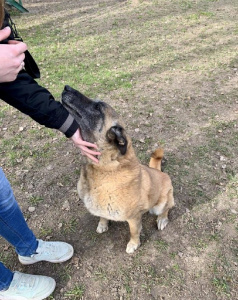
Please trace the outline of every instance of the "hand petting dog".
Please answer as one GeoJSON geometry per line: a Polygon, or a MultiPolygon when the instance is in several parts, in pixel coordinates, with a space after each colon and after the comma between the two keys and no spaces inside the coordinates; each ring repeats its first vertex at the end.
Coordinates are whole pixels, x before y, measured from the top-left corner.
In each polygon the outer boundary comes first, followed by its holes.
{"type": "Polygon", "coordinates": [[[78,129],[75,133],[71,138],[71,139],[76,147],[80,148],[82,155],[84,155],[91,159],[93,161],[97,163],[99,162],[98,158],[95,157],[102,154],[101,153],[93,150],[89,149],[89,147],[92,148],[98,149],[96,144],[94,144],[84,141],[81,136],[80,130],[78,129]]]}

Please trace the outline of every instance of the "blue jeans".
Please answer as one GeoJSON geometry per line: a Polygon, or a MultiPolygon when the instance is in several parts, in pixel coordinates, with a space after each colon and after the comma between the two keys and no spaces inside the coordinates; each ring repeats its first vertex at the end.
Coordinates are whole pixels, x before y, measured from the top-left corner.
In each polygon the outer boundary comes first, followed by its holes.
{"type": "MultiPolygon", "coordinates": [[[[0,236],[4,237],[5,239],[15,247],[16,251],[19,255],[25,256],[29,256],[35,253],[38,243],[34,234],[29,228],[17,203],[14,196],[10,185],[4,173],[0,167],[0,236]]],[[[13,273],[8,269],[0,262],[0,291],[8,288],[11,282],[13,277],[13,273]]]]}

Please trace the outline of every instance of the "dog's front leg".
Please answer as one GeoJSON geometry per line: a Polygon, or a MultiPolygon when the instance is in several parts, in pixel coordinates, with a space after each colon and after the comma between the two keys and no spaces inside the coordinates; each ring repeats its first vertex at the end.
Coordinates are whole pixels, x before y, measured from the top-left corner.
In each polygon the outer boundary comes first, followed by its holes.
{"type": "Polygon", "coordinates": [[[130,233],[131,237],[129,242],[127,245],[126,252],[129,253],[133,253],[140,245],[140,233],[142,229],[141,218],[141,216],[137,217],[139,218],[127,220],[128,223],[130,228],[130,233]]]}
{"type": "Polygon", "coordinates": [[[107,231],[108,229],[108,222],[110,221],[104,218],[100,217],[100,222],[99,220],[98,226],[96,232],[98,233],[102,233],[107,231]]]}

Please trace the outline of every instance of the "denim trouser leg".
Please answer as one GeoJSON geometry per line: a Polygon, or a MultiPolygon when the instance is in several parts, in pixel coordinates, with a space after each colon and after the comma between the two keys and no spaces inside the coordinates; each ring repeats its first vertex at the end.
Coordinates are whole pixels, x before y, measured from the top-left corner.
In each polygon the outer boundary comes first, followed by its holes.
{"type": "Polygon", "coordinates": [[[12,280],[13,276],[13,272],[12,272],[8,269],[0,262],[0,291],[3,290],[7,289],[9,286],[12,280]]]}
{"type": "MultiPolygon", "coordinates": [[[[17,253],[23,256],[29,256],[34,253],[37,248],[38,243],[35,236],[28,226],[18,205],[13,194],[11,187],[3,172],[0,167],[0,235],[6,239],[10,243],[15,247],[17,253]]],[[[5,275],[10,274],[8,269],[6,269],[1,263],[0,267],[0,286],[3,285],[1,278],[5,278],[5,275]]]]}

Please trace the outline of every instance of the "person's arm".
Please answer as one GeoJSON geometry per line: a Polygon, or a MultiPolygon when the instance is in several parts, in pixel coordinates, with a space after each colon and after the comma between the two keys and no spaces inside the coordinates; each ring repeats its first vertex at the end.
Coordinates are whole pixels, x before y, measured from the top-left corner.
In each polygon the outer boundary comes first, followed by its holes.
{"type": "MultiPolygon", "coordinates": [[[[64,107],[59,102],[55,101],[52,95],[44,88],[40,86],[24,71],[18,74],[23,67],[22,63],[25,57],[24,52],[27,48],[26,43],[12,41],[15,43],[9,44],[0,44],[0,98],[24,113],[30,116],[39,123],[48,127],[57,129],[63,132],[66,136],[71,138],[75,145],[80,148],[82,153],[97,163],[98,159],[94,156],[101,154],[88,148],[88,147],[97,149],[97,145],[83,141],[81,137],[79,127],[77,123],[64,107]]],[[[12,30],[8,27],[0,30],[0,41],[7,39],[12,30]]]]}
{"type": "Polygon", "coordinates": [[[57,129],[62,132],[68,137],[71,137],[76,131],[79,127],[77,123],[74,119],[69,113],[62,105],[60,102],[56,101],[48,90],[42,87],[29,75],[25,71],[21,71],[15,80],[11,82],[0,83],[0,95],[3,100],[12,106],[24,113],[28,115],[38,123],[47,127],[57,129]]]}
{"type": "Polygon", "coordinates": [[[96,145],[82,140],[78,124],[60,102],[56,101],[48,90],[42,87],[29,75],[25,71],[21,71],[18,75],[15,81],[6,83],[0,83],[0,95],[1,99],[22,112],[28,115],[37,122],[49,128],[57,129],[63,133],[69,138],[71,138],[75,145],[80,148],[81,152],[92,160],[98,163],[98,159],[94,156],[101,154],[99,152],[89,149],[88,147],[97,149],[96,145]]]}
{"type": "MultiPolygon", "coordinates": [[[[12,44],[0,44],[0,95],[2,99],[24,113],[30,116],[39,123],[48,127],[58,129],[64,133],[67,137],[71,137],[76,131],[78,127],[77,123],[74,120],[60,103],[55,101],[49,91],[39,85],[30,75],[23,71],[21,71],[23,67],[23,61],[25,57],[24,53],[27,49],[27,45],[25,43],[16,41],[12,44]]],[[[10,27],[0,30],[0,41],[7,39],[11,32],[10,27]]]]}

